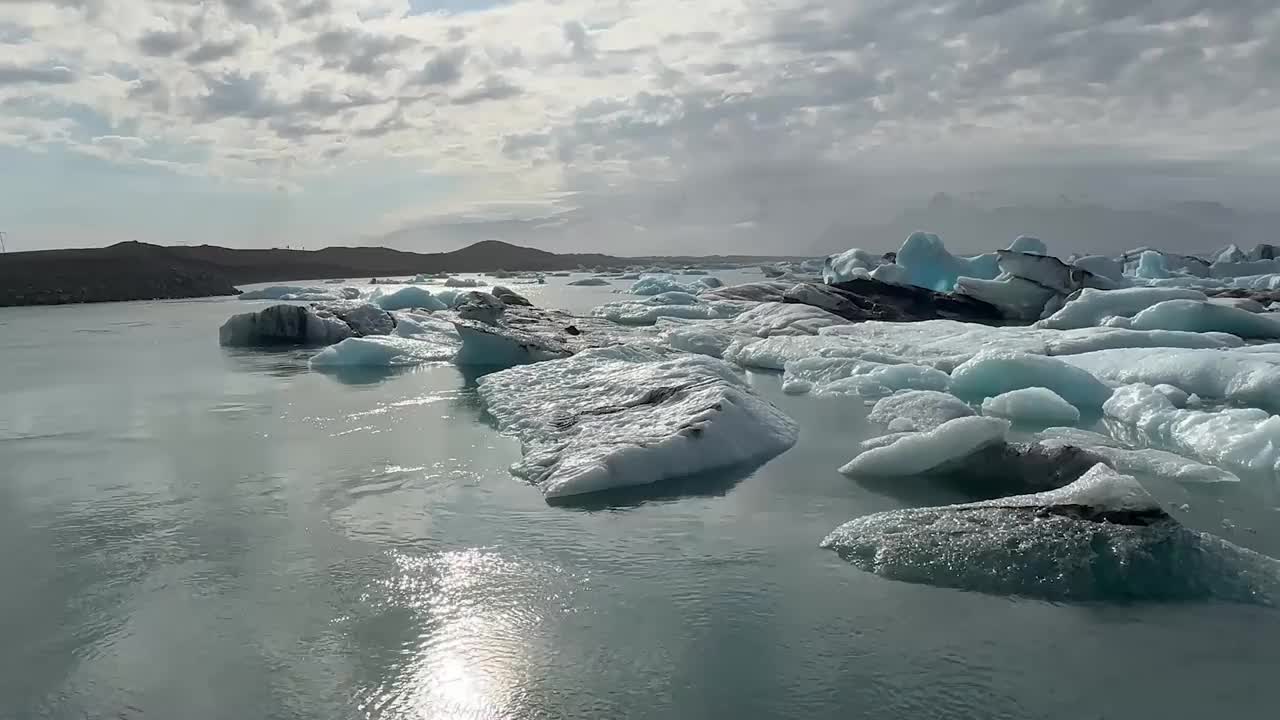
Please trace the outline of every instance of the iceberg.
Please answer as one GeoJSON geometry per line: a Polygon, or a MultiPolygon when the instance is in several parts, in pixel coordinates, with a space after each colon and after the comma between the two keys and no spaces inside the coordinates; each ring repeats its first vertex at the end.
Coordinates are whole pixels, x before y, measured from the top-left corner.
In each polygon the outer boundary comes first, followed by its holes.
{"type": "Polygon", "coordinates": [[[1263,339],[1280,338],[1280,319],[1216,302],[1210,302],[1196,299],[1165,300],[1143,310],[1132,318],[1129,327],[1140,330],[1173,330],[1191,332],[1223,332],[1247,339],[1263,339]]]}
{"type": "Polygon", "coordinates": [[[799,431],[794,421],[752,393],[744,381],[727,363],[703,356],[665,356],[651,350],[619,347],[583,352],[572,358],[509,369],[480,378],[479,395],[502,430],[520,438],[525,458],[512,467],[512,473],[537,486],[548,499],[638,485],[764,461],[792,447],[799,431]]]}
{"type": "Polygon", "coordinates": [[[955,369],[950,376],[950,391],[962,398],[986,398],[1025,388],[1041,387],[1050,390],[1075,407],[1088,412],[1096,413],[1111,395],[1113,390],[1088,371],[1057,358],[1010,351],[987,351],[978,354],[955,369]]]}
{"type": "Polygon", "coordinates": [[[692,294],[696,293],[699,289],[679,282],[670,275],[664,274],[660,275],[646,275],[632,285],[628,292],[633,295],[645,296],[661,294],[671,292],[680,292],[692,294]]]}
{"type": "Polygon", "coordinates": [[[584,350],[626,344],[633,347],[657,347],[657,340],[647,333],[635,328],[622,327],[596,318],[574,316],[562,311],[517,306],[509,308],[493,323],[460,318],[452,322],[462,344],[453,360],[456,365],[490,368],[501,368],[568,357],[584,350]]]}
{"type": "Polygon", "coordinates": [[[353,335],[350,326],[330,313],[309,307],[293,305],[274,305],[257,312],[243,313],[232,316],[219,328],[219,342],[221,346],[236,347],[259,347],[279,345],[327,345],[339,342],[353,335]]]}
{"type": "Polygon", "coordinates": [[[592,277],[569,281],[566,286],[606,286],[611,285],[610,281],[603,278],[592,277]]]}
{"type": "Polygon", "coordinates": [[[698,279],[698,284],[711,289],[719,288],[723,286],[723,282],[719,278],[712,276],[707,276],[698,279]]]}
{"type": "Polygon", "coordinates": [[[1077,408],[1049,389],[1041,387],[1027,387],[998,395],[984,400],[982,404],[983,415],[1006,418],[1017,423],[1047,425],[1072,425],[1080,421],[1080,413],[1077,408]]]}
{"type": "Polygon", "coordinates": [[[1135,272],[1136,277],[1148,279],[1159,279],[1168,278],[1172,276],[1168,268],[1163,254],[1155,251],[1147,250],[1140,255],[1135,272]]]}
{"type": "Polygon", "coordinates": [[[853,476],[884,477],[902,477],[922,474],[937,470],[971,455],[981,449],[990,445],[1003,443],[1010,426],[1009,422],[1001,419],[984,417],[960,417],[946,422],[927,432],[904,434],[889,444],[866,449],[839,469],[842,474],[853,476]]]}
{"type": "Polygon", "coordinates": [[[1239,482],[1238,476],[1226,470],[1197,462],[1174,453],[1153,449],[1133,449],[1125,447],[1109,436],[1074,428],[1052,427],[1039,433],[1040,443],[1052,447],[1077,447],[1096,454],[1117,472],[1166,478],[1185,483],[1228,483],[1239,482]]]}
{"type": "Polygon", "coordinates": [[[949,253],[940,238],[932,233],[917,232],[910,235],[897,252],[895,263],[904,269],[903,280],[907,283],[938,292],[950,292],[954,287],[957,279],[961,276],[982,279],[995,279],[999,274],[998,259],[994,253],[970,258],[957,257],[949,253]]]}
{"type": "MultiPolygon", "coordinates": [[[[672,348],[720,358],[733,342],[749,342],[756,338],[789,335],[816,335],[821,329],[845,323],[844,319],[814,306],[768,302],[759,304],[728,320],[716,321],[703,321],[670,325],[664,330],[663,339],[672,348]]],[[[671,322],[667,317],[658,322],[671,322]]]]}
{"type": "Polygon", "coordinates": [[[1086,288],[1082,290],[1061,309],[1048,318],[1036,323],[1037,328],[1064,330],[1099,326],[1105,318],[1114,316],[1131,317],[1148,308],[1161,302],[1181,299],[1205,301],[1207,297],[1201,292],[1188,288],[1129,288],[1106,291],[1086,288]]]}
{"type": "MultiPolygon", "coordinates": [[[[725,319],[735,317],[751,307],[749,303],[726,301],[700,301],[695,304],[658,304],[650,302],[654,297],[646,301],[610,303],[594,308],[591,314],[624,325],[652,325],[662,318],[679,318],[697,320],[725,319]]],[[[689,295],[681,291],[680,296],[689,295]]]]}
{"type": "Polygon", "coordinates": [[[449,360],[457,350],[457,344],[427,342],[399,337],[374,336],[359,338],[348,338],[322,350],[310,359],[309,366],[314,369],[324,369],[346,367],[388,367],[409,366],[449,360]]]}
{"type": "Polygon", "coordinates": [[[448,306],[429,291],[415,286],[411,286],[386,294],[380,294],[371,301],[384,310],[405,310],[413,308],[420,308],[431,311],[445,310],[448,306]]]}
{"type": "Polygon", "coordinates": [[[811,357],[786,362],[784,366],[783,391],[789,394],[801,394],[811,392],[823,395],[855,395],[869,397],[886,395],[899,390],[947,390],[949,379],[946,374],[933,368],[909,364],[887,364],[852,358],[826,357],[811,357]]]}
{"type": "Polygon", "coordinates": [[[1127,432],[1128,437],[1148,445],[1171,449],[1181,454],[1186,454],[1216,466],[1256,475],[1263,475],[1274,478],[1280,471],[1280,417],[1259,409],[1227,409],[1211,412],[1176,408],[1167,396],[1144,384],[1133,384],[1118,389],[1103,407],[1107,419],[1116,423],[1112,427],[1113,432],[1127,432]]]}
{"type": "Polygon", "coordinates": [[[1280,562],[1215,537],[1187,529],[1171,518],[1135,480],[1099,464],[1069,486],[1046,492],[950,506],[896,510],[860,517],[839,527],[820,543],[860,569],[894,580],[1001,595],[1022,595],[1058,601],[1218,601],[1271,604],[1280,590],[1280,562]]]}
{"type": "Polygon", "coordinates": [[[995,280],[987,280],[965,277],[959,277],[955,284],[955,293],[985,302],[998,308],[1004,317],[1011,320],[1032,321],[1040,318],[1048,302],[1058,295],[1055,291],[1020,277],[1011,277],[995,280]]]}
{"type": "Polygon", "coordinates": [[[1074,259],[1071,264],[1076,267],[1087,271],[1097,276],[1119,283],[1124,281],[1124,261],[1100,255],[1089,255],[1074,259]]]}
{"type": "MultiPolygon", "coordinates": [[[[270,286],[270,287],[242,292],[238,298],[242,300],[292,300],[315,301],[350,299],[335,289],[316,286],[270,286]]],[[[360,297],[357,290],[356,297],[360,297]]]]}
{"type": "Polygon", "coordinates": [[[504,286],[494,286],[491,291],[491,294],[505,305],[510,306],[519,306],[532,307],[533,303],[525,297],[504,286]]]}
{"type": "Polygon", "coordinates": [[[1086,371],[1097,378],[1120,384],[1170,385],[1188,394],[1194,393],[1204,399],[1224,400],[1259,408],[1280,410],[1280,357],[1264,353],[1166,348],[1137,348],[1099,351],[1060,358],[1065,362],[1086,371]]]}
{"type": "Polygon", "coordinates": [[[451,276],[444,281],[444,286],[454,288],[473,288],[482,287],[486,284],[479,279],[471,278],[462,278],[451,276]]]}
{"type": "Polygon", "coordinates": [[[930,431],[951,420],[976,415],[975,411],[967,404],[948,393],[924,390],[899,392],[881,399],[876,403],[868,417],[870,422],[886,425],[890,433],[930,431]]]}
{"type": "Polygon", "coordinates": [[[883,255],[866,251],[858,248],[854,248],[841,253],[832,255],[826,258],[821,269],[823,283],[831,284],[850,280],[856,277],[864,277],[871,271],[886,263],[883,255]]]}

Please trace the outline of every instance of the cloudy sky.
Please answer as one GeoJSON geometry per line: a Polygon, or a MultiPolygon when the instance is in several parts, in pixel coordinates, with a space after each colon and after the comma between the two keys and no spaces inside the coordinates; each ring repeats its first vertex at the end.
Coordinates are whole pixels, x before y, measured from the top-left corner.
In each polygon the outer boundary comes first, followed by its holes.
{"type": "MultiPolygon", "coordinates": [[[[122,240],[250,246],[385,243],[408,249],[438,250],[489,237],[549,247],[625,253],[785,251],[807,245],[833,226],[874,226],[942,191],[976,203],[1097,203],[1137,209],[1177,200],[1212,200],[1251,210],[1274,206],[1280,161],[1280,7],[1274,0],[520,0],[0,0],[0,227],[18,249],[106,244],[122,240]]],[[[890,247],[897,239],[860,238],[850,244],[890,247]]]]}

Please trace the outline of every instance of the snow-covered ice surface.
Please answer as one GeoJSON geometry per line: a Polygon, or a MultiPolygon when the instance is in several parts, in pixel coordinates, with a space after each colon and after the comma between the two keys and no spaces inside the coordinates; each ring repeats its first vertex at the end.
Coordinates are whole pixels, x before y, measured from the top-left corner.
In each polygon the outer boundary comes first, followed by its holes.
{"type": "Polygon", "coordinates": [[[1280,562],[1211,535],[1190,530],[1173,520],[1135,479],[1100,464],[1073,483],[1058,490],[958,505],[895,510],[859,517],[836,529],[820,543],[857,567],[889,579],[1001,595],[1020,595],[1060,601],[1172,601],[1211,600],[1272,605],[1280,592],[1280,562]]]}
{"type": "Polygon", "coordinates": [[[984,415],[1005,418],[1018,423],[1048,425],[1072,425],[1080,421],[1080,412],[1076,407],[1049,389],[1037,386],[1023,388],[987,398],[982,403],[982,411],[984,415]]]}
{"type": "Polygon", "coordinates": [[[951,420],[976,415],[974,409],[954,396],[943,392],[924,390],[898,392],[877,401],[868,417],[871,422],[885,425],[890,432],[930,431],[951,420]]]}
{"type": "Polygon", "coordinates": [[[1129,324],[1130,328],[1140,330],[1173,330],[1202,333],[1207,332],[1221,332],[1247,339],[1272,339],[1280,337],[1280,320],[1273,316],[1217,302],[1183,299],[1164,301],[1144,309],[1133,317],[1129,324]]]}
{"type": "Polygon", "coordinates": [[[537,486],[548,499],[655,482],[765,460],[789,448],[797,439],[798,427],[777,409],[754,395],[740,376],[726,363],[709,357],[689,355],[665,356],[649,350],[622,347],[587,351],[573,357],[510,369],[481,378],[479,394],[502,430],[520,437],[525,457],[511,471],[537,486]]]}
{"type": "Polygon", "coordinates": [[[1082,290],[1061,309],[1049,317],[1037,323],[1037,327],[1060,330],[1083,328],[1101,325],[1107,317],[1131,317],[1156,304],[1171,300],[1195,300],[1204,301],[1208,298],[1200,291],[1188,288],[1164,287],[1138,287],[1106,291],[1088,288],[1082,290]]]}
{"type": "Polygon", "coordinates": [[[900,390],[946,390],[950,381],[946,373],[933,368],[909,364],[887,364],[854,358],[826,357],[807,357],[786,362],[783,383],[784,390],[790,394],[815,393],[825,395],[855,395],[867,397],[881,396],[900,390]]]}
{"type": "Polygon", "coordinates": [[[1227,400],[1244,405],[1280,411],[1280,355],[1229,350],[1207,350],[1164,348],[1132,348],[1091,352],[1059,358],[1064,362],[1087,371],[1095,377],[1118,384],[1167,385],[1208,400],[1227,400]]]}

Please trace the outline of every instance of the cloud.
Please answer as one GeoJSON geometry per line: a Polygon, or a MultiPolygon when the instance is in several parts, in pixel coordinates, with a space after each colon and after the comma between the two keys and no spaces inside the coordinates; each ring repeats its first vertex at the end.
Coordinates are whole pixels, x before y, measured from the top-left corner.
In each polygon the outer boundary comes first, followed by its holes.
{"type": "Polygon", "coordinates": [[[369,165],[410,166],[451,188],[424,200],[433,212],[500,200],[573,196],[573,210],[547,223],[503,225],[538,237],[585,238],[608,228],[633,238],[638,226],[685,241],[697,237],[757,243],[816,232],[858,213],[883,213],[956,185],[1012,197],[1115,185],[1114,201],[1137,205],[1176,193],[1220,193],[1225,201],[1264,202],[1266,182],[1280,175],[1280,9],[1273,0],[946,0],[738,0],[598,2],[516,0],[447,12],[414,14],[406,0],[102,0],[20,4],[0,0],[0,27],[21,27],[22,42],[7,45],[0,66],[0,100],[21,99],[4,130],[65,116],[49,144],[113,135],[147,137],[153,148],[205,147],[200,159],[180,161],[216,177],[254,183],[286,166],[299,183],[369,165]],[[1219,183],[1158,180],[1185,163],[1211,169],[1219,183]],[[1037,166],[1034,182],[1021,167],[1037,166]]]}
{"type": "Polygon", "coordinates": [[[454,97],[452,101],[453,105],[469,105],[482,102],[508,100],[520,95],[525,91],[501,76],[493,75],[487,78],[477,87],[454,97]]]}
{"type": "Polygon", "coordinates": [[[76,76],[74,72],[67,67],[59,66],[45,67],[21,66],[0,63],[0,86],[8,85],[31,84],[63,85],[75,82],[76,76]]]}
{"type": "Polygon", "coordinates": [[[188,35],[182,32],[153,31],[143,34],[138,40],[138,47],[144,55],[160,57],[173,55],[188,46],[190,39],[188,35]]]}

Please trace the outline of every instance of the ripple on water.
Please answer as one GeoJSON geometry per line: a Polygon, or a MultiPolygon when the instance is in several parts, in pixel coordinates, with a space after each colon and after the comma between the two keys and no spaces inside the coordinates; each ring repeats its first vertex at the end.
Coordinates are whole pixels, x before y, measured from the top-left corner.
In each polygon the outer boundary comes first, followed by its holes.
{"type": "Polygon", "coordinates": [[[407,639],[381,679],[357,690],[354,703],[366,718],[447,717],[530,717],[527,699],[538,688],[539,668],[555,651],[544,628],[550,616],[574,610],[574,592],[584,582],[555,564],[485,548],[470,549],[422,554],[393,552],[391,573],[372,584],[366,597],[372,611],[382,614],[404,613],[409,627],[404,629],[407,639]]]}

